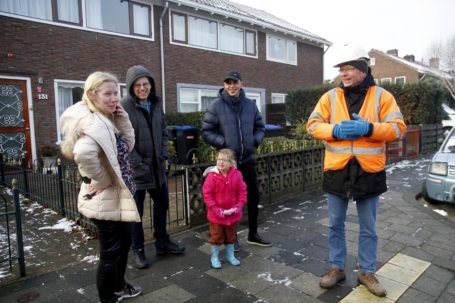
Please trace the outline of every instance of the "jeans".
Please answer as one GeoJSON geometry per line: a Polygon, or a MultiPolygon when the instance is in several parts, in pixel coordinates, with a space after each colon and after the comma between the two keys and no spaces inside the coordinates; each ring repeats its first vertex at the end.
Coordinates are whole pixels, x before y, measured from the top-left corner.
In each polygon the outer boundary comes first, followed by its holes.
{"type": "MultiPolygon", "coordinates": [[[[378,242],[375,228],[377,203],[379,203],[379,195],[371,198],[356,200],[359,228],[358,261],[361,273],[376,272],[376,262],[377,244],[378,242]]],[[[327,193],[328,200],[329,222],[329,244],[330,248],[329,263],[333,266],[338,268],[344,270],[346,259],[346,249],[345,226],[346,215],[349,199],[332,194],[327,193]]]]}
{"type": "Polygon", "coordinates": [[[247,200],[248,218],[249,234],[256,234],[258,225],[258,211],[259,199],[260,201],[257,179],[256,165],[253,163],[243,163],[238,165],[238,168],[242,175],[247,187],[247,200]]]}
{"type": "Polygon", "coordinates": [[[97,230],[100,247],[100,259],[97,271],[96,283],[99,296],[101,302],[111,302],[115,297],[113,292],[122,290],[127,282],[124,280],[127,263],[129,250],[131,242],[130,222],[110,221],[92,219],[93,223],[97,226],[97,230]]]}
{"type": "Polygon", "coordinates": [[[168,192],[166,184],[162,184],[161,188],[142,190],[136,190],[134,197],[139,214],[141,218],[141,222],[136,222],[132,223],[132,250],[144,249],[144,233],[142,221],[144,210],[144,202],[147,190],[153,202],[153,224],[154,232],[153,234],[156,241],[155,244],[158,247],[165,247],[169,240],[169,236],[166,230],[167,218],[167,213],[169,206],[169,201],[168,192]]]}

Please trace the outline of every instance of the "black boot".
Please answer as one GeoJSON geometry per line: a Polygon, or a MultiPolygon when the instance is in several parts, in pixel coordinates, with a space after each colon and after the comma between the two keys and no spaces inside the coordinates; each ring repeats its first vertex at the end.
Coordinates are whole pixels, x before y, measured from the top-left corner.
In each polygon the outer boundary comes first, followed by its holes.
{"type": "Polygon", "coordinates": [[[146,258],[145,255],[144,249],[139,249],[137,250],[133,250],[133,258],[135,265],[137,269],[142,269],[147,268],[149,264],[148,263],[146,258]]]}

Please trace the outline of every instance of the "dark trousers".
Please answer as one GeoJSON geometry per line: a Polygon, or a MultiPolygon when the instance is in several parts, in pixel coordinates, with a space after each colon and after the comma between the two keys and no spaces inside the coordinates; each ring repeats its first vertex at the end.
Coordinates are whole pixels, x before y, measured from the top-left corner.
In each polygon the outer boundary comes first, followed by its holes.
{"type": "Polygon", "coordinates": [[[220,224],[210,223],[210,239],[209,243],[213,245],[233,244],[235,241],[237,237],[236,236],[236,223],[229,225],[230,226],[220,224]]]}
{"type": "Polygon", "coordinates": [[[156,247],[162,248],[166,246],[169,240],[169,236],[166,230],[167,218],[167,213],[169,206],[169,201],[168,192],[166,184],[162,184],[161,188],[142,190],[136,190],[134,197],[137,207],[139,213],[141,218],[141,222],[136,222],[132,223],[132,250],[144,249],[144,233],[142,221],[144,210],[144,202],[147,190],[153,202],[153,223],[155,243],[156,247]]]}
{"type": "Polygon", "coordinates": [[[258,210],[259,200],[260,200],[257,180],[256,163],[244,163],[237,166],[242,175],[247,187],[247,200],[248,218],[249,234],[257,234],[258,218],[258,210]]]}
{"type": "Polygon", "coordinates": [[[123,289],[126,283],[124,278],[127,264],[129,250],[131,243],[131,235],[130,222],[109,221],[92,219],[93,223],[97,226],[98,237],[100,246],[100,259],[97,271],[96,282],[99,297],[101,302],[112,302],[115,291],[119,291],[123,289]]]}

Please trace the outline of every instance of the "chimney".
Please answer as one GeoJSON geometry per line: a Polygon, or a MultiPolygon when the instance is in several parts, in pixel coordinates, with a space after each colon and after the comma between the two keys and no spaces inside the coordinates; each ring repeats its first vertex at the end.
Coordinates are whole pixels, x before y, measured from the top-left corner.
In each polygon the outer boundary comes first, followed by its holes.
{"type": "Polygon", "coordinates": [[[415,56],[413,55],[406,55],[405,54],[404,59],[410,62],[415,62],[415,56]]]}
{"type": "Polygon", "coordinates": [[[392,50],[389,50],[386,52],[389,56],[390,55],[398,57],[398,49],[390,49],[392,50]]]}
{"type": "Polygon", "coordinates": [[[439,58],[435,57],[431,58],[430,57],[429,63],[430,67],[434,68],[439,69],[439,58]]]}

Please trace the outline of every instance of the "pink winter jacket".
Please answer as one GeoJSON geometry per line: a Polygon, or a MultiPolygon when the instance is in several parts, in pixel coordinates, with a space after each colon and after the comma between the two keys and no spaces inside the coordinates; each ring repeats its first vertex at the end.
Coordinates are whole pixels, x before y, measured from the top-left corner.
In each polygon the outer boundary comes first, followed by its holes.
{"type": "Polygon", "coordinates": [[[207,175],[203,185],[203,197],[208,209],[207,214],[207,218],[209,222],[228,226],[241,220],[243,207],[246,203],[247,197],[246,185],[240,171],[232,167],[228,171],[226,176],[218,172],[217,168],[213,167],[207,175]],[[224,216],[224,218],[219,216],[220,209],[224,211],[233,207],[237,207],[238,211],[231,215],[224,216]]]}

